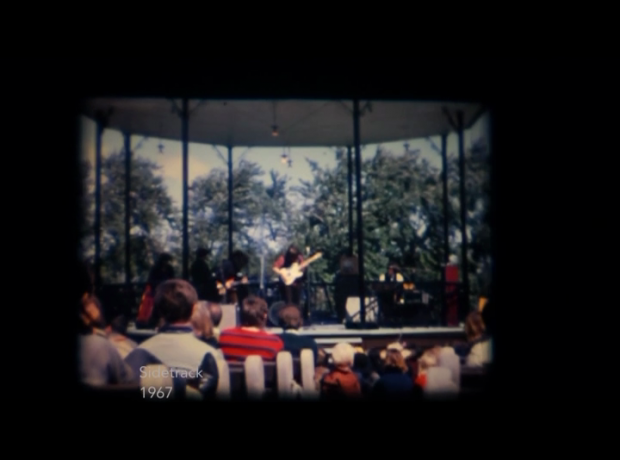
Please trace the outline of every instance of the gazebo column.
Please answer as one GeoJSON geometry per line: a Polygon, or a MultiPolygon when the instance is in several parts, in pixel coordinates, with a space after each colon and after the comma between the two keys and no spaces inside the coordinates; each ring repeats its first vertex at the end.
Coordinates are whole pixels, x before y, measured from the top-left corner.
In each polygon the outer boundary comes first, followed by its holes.
{"type": "Polygon", "coordinates": [[[360,135],[360,114],[359,99],[354,99],[354,140],[356,156],[356,186],[357,208],[357,230],[358,256],[359,272],[358,276],[360,301],[360,316],[361,326],[364,327],[366,323],[365,298],[364,271],[364,249],[362,208],[361,181],[361,158],[360,135]]]}
{"type": "Polygon", "coordinates": [[[461,250],[462,253],[461,258],[465,305],[460,307],[459,317],[459,321],[464,321],[465,317],[469,311],[470,307],[469,294],[468,248],[467,227],[466,179],[465,174],[464,139],[464,132],[463,111],[458,111],[456,115],[457,117],[459,156],[460,190],[461,233],[462,237],[461,250]]]}
{"type": "Polygon", "coordinates": [[[441,275],[443,287],[442,286],[443,312],[447,311],[446,282],[446,269],[449,262],[450,253],[449,244],[449,211],[448,188],[448,172],[447,149],[447,134],[443,134],[441,137],[442,172],[443,198],[443,230],[444,248],[443,267],[441,275]]]}
{"type": "Polygon", "coordinates": [[[94,229],[95,249],[94,264],[95,290],[98,291],[101,287],[101,199],[102,192],[101,188],[102,168],[102,135],[107,123],[106,119],[100,112],[96,119],[96,142],[95,149],[96,153],[95,190],[95,216],[94,229]]]}
{"type": "Polygon", "coordinates": [[[183,246],[182,257],[182,279],[189,280],[189,243],[188,220],[188,191],[189,187],[188,182],[188,157],[189,127],[189,122],[188,99],[183,97],[181,114],[182,122],[182,154],[183,182],[182,186],[183,190],[183,227],[182,242],[183,246]]]}
{"type": "Polygon", "coordinates": [[[131,134],[124,132],[125,169],[125,285],[129,288],[131,281],[131,245],[130,238],[131,216],[131,204],[130,200],[131,196],[131,134]]]}
{"type": "Polygon", "coordinates": [[[353,191],[352,186],[353,174],[352,151],[351,145],[347,147],[348,163],[347,175],[348,181],[348,207],[349,229],[349,247],[350,255],[353,255],[354,251],[353,243],[354,239],[353,232],[353,191]]]}
{"type": "Polygon", "coordinates": [[[228,146],[228,253],[230,258],[232,256],[233,248],[233,150],[232,146],[228,146]]]}

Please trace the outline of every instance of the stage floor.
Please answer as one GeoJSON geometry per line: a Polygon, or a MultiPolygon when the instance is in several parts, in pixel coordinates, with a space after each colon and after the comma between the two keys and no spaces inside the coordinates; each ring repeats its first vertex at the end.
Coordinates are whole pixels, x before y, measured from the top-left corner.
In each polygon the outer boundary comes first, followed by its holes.
{"type": "MultiPolygon", "coordinates": [[[[348,342],[355,346],[360,346],[366,349],[384,346],[399,339],[409,345],[417,346],[450,345],[466,341],[464,327],[415,327],[360,329],[348,329],[343,325],[316,325],[301,328],[298,332],[299,334],[314,337],[319,346],[329,348],[339,342],[348,342]]],[[[155,334],[156,330],[149,330],[132,328],[127,330],[127,336],[138,342],[142,341],[155,334]]],[[[270,332],[276,334],[282,333],[282,328],[266,328],[270,332]]]]}

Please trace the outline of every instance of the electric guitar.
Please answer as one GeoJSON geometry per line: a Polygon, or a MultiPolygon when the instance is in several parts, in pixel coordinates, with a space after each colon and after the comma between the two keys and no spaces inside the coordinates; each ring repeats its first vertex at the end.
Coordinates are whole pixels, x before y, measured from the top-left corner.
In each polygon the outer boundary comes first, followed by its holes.
{"type": "Polygon", "coordinates": [[[225,295],[227,291],[228,291],[240,285],[248,284],[248,279],[245,275],[241,281],[235,281],[234,277],[227,280],[223,283],[217,279],[216,284],[217,288],[220,295],[225,295]]]}
{"type": "Polygon", "coordinates": [[[304,273],[303,269],[311,263],[321,258],[323,254],[320,251],[304,261],[300,264],[296,262],[290,267],[286,268],[282,268],[275,270],[279,275],[285,285],[289,286],[293,284],[297,279],[302,277],[304,273]]]}

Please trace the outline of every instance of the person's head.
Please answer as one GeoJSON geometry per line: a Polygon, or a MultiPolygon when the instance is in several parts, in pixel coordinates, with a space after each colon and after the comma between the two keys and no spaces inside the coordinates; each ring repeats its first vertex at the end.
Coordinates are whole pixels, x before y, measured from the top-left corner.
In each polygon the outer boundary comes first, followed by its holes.
{"type": "Polygon", "coordinates": [[[300,252],[296,245],[290,245],[287,250],[287,253],[296,256],[300,254],[300,252]]]}
{"type": "Polygon", "coordinates": [[[286,306],[280,311],[279,316],[280,322],[283,329],[299,329],[303,325],[303,321],[301,311],[296,305],[292,304],[286,306]]]}
{"type": "Polygon", "coordinates": [[[83,298],[81,305],[81,317],[84,325],[88,328],[94,328],[103,329],[105,326],[105,321],[103,316],[101,304],[95,296],[91,295],[83,298]]]}
{"type": "Polygon", "coordinates": [[[393,348],[388,347],[386,351],[386,356],[384,362],[385,368],[398,369],[403,372],[407,372],[408,368],[402,353],[400,350],[393,348]]]}
{"type": "Polygon", "coordinates": [[[336,367],[345,368],[353,366],[354,362],[355,351],[353,347],[348,343],[344,342],[340,342],[333,347],[331,357],[332,357],[332,361],[336,367]]]}
{"type": "Polygon", "coordinates": [[[108,326],[109,332],[114,332],[118,334],[125,335],[128,327],[128,321],[127,317],[123,315],[119,315],[112,320],[108,326]]]}
{"type": "Polygon", "coordinates": [[[426,371],[428,368],[433,367],[438,365],[438,357],[441,351],[441,347],[433,347],[424,351],[418,360],[419,366],[419,371],[426,371]]]}
{"type": "Polygon", "coordinates": [[[248,255],[243,252],[244,251],[236,250],[231,253],[230,259],[232,262],[236,271],[240,271],[244,269],[249,263],[249,259],[248,255]]]}
{"type": "Polygon", "coordinates": [[[268,312],[268,307],[266,301],[256,296],[248,296],[243,302],[241,314],[241,320],[242,326],[251,327],[257,327],[261,329],[265,328],[267,322],[268,312]]]}
{"type": "Polygon", "coordinates": [[[399,272],[399,268],[397,264],[395,262],[391,261],[389,261],[387,269],[389,274],[392,275],[398,272],[399,272]]]}
{"type": "Polygon", "coordinates": [[[357,258],[353,256],[346,255],[340,258],[340,273],[344,275],[345,274],[358,274],[358,262],[357,258]]]}
{"type": "Polygon", "coordinates": [[[158,257],[156,265],[159,267],[164,267],[162,266],[168,265],[172,263],[173,259],[172,255],[168,253],[163,253],[158,257]]]}
{"type": "Polygon", "coordinates": [[[204,338],[209,338],[213,337],[213,325],[207,302],[203,301],[198,301],[194,306],[191,318],[191,323],[196,336],[204,338]]]}
{"type": "Polygon", "coordinates": [[[196,291],[190,283],[184,280],[178,279],[171,279],[159,285],[156,291],[154,299],[154,310],[160,312],[163,319],[168,324],[183,322],[189,322],[192,314],[194,305],[198,302],[198,296],[196,291]]]}
{"type": "Polygon", "coordinates": [[[291,264],[297,262],[300,255],[300,251],[299,250],[295,245],[290,245],[285,254],[285,263],[286,265],[291,264]]]}
{"type": "Polygon", "coordinates": [[[473,340],[477,339],[482,336],[485,331],[485,325],[481,315],[478,311],[470,312],[466,319],[465,324],[465,332],[468,340],[473,340]]]}
{"type": "Polygon", "coordinates": [[[196,252],[196,258],[199,259],[204,259],[208,256],[209,252],[206,248],[198,248],[196,252]]]}
{"type": "Polygon", "coordinates": [[[208,302],[207,304],[213,325],[215,328],[219,327],[220,321],[221,323],[223,313],[220,304],[211,302],[208,302]]]}

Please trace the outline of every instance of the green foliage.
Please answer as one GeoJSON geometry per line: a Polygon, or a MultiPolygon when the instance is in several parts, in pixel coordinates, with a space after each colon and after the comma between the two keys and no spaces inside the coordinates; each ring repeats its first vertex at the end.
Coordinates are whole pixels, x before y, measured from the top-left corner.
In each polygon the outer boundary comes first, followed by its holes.
{"type": "MultiPolygon", "coordinates": [[[[179,229],[178,213],[173,206],[162,177],[158,173],[160,167],[152,162],[134,155],[132,159],[131,174],[130,206],[131,212],[130,220],[131,270],[133,281],[145,281],[149,270],[157,254],[167,250],[168,243],[158,234],[168,225],[174,229],[179,229]]],[[[102,278],[105,283],[115,283],[124,282],[125,270],[125,153],[115,153],[102,160],[102,198],[101,202],[102,226],[102,278]]],[[[88,194],[85,199],[90,202],[88,216],[88,225],[92,228],[94,212],[94,194],[88,194]]],[[[94,257],[94,249],[90,256],[94,257]]]]}

